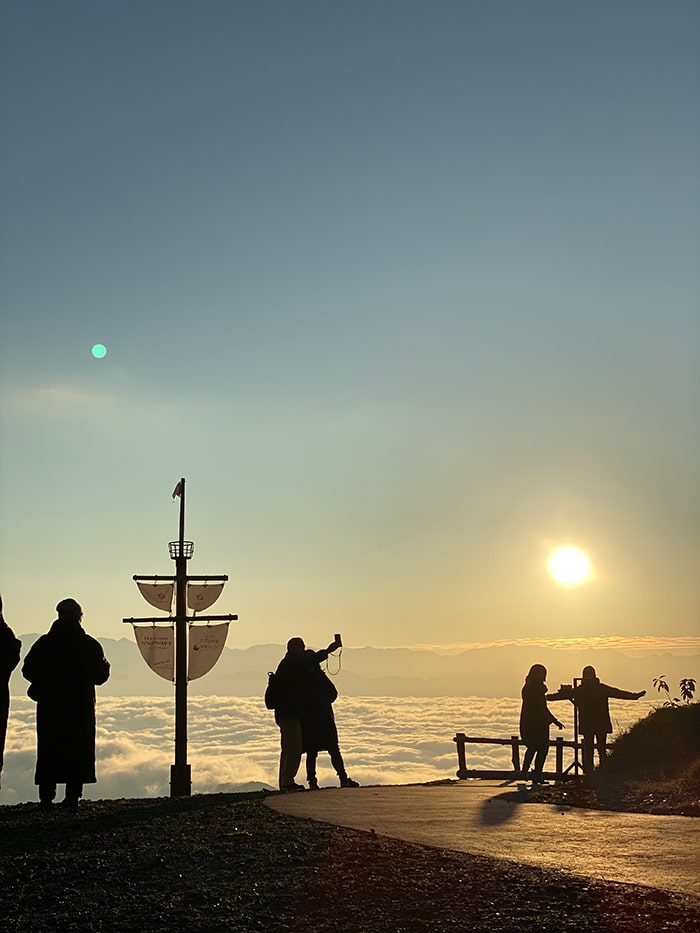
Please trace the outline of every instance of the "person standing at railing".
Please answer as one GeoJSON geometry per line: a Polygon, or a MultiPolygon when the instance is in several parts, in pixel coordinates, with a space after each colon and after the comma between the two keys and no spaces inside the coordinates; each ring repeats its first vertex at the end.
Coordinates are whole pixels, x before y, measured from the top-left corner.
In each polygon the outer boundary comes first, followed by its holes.
{"type": "Polygon", "coordinates": [[[543,777],[543,768],[549,749],[549,727],[553,722],[560,730],[564,726],[548,709],[546,700],[547,690],[545,682],[547,671],[542,664],[534,664],[529,671],[521,692],[522,700],[520,719],[520,735],[526,747],[521,776],[525,778],[534,759],[532,778],[533,786],[547,783],[543,777]]]}
{"type": "Polygon", "coordinates": [[[582,671],[582,679],[576,687],[563,686],[557,693],[547,695],[547,700],[572,699],[576,707],[578,719],[578,730],[582,738],[582,761],[584,774],[590,774],[594,767],[594,743],[597,748],[600,764],[606,756],[606,748],[607,736],[613,732],[609,708],[609,698],[636,700],[645,695],[646,691],[632,692],[622,690],[605,684],[600,681],[593,666],[585,666],[582,671]]]}

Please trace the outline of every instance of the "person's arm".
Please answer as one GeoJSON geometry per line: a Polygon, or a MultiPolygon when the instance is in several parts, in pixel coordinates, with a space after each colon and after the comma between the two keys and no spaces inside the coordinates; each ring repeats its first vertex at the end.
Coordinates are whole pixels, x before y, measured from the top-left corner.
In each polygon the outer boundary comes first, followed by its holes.
{"type": "Polygon", "coordinates": [[[314,657],[315,661],[320,662],[327,660],[329,654],[341,647],[342,647],[342,642],[336,637],[333,642],[330,643],[327,648],[314,652],[314,657]]]}
{"type": "Polygon", "coordinates": [[[23,664],[21,673],[24,678],[32,683],[36,679],[40,671],[40,667],[37,656],[38,652],[35,646],[32,646],[26,656],[23,664]]]}
{"type": "Polygon", "coordinates": [[[15,637],[11,629],[4,621],[0,620],[0,670],[8,677],[17,665],[20,659],[21,641],[15,637]]]}
{"type": "Polygon", "coordinates": [[[637,700],[646,694],[645,690],[637,692],[632,692],[621,690],[617,688],[605,685],[606,692],[608,697],[611,698],[629,700],[637,700]]]}
{"type": "Polygon", "coordinates": [[[39,640],[34,643],[25,657],[21,672],[23,677],[31,683],[27,690],[27,694],[33,701],[38,701],[45,687],[47,668],[45,663],[44,644],[42,640],[46,636],[41,636],[39,640]]]}
{"type": "Polygon", "coordinates": [[[14,660],[12,664],[11,669],[12,671],[18,664],[20,659],[22,643],[20,639],[15,637],[15,641],[14,652],[12,656],[14,660]]]}
{"type": "Polygon", "coordinates": [[[562,685],[559,690],[553,693],[549,693],[545,696],[547,701],[551,701],[566,700],[566,699],[573,700],[573,688],[568,685],[562,685]]]}
{"type": "Polygon", "coordinates": [[[110,664],[104,656],[102,652],[100,657],[96,659],[93,676],[94,685],[102,685],[109,679],[110,673],[110,664]]]}

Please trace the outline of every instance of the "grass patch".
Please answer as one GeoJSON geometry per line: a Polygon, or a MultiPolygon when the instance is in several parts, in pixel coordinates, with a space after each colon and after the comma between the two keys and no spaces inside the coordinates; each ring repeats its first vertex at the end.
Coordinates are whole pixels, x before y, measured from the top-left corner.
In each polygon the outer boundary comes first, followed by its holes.
{"type": "Polygon", "coordinates": [[[612,809],[621,811],[700,816],[700,703],[692,703],[674,707],[663,707],[653,711],[617,738],[603,764],[585,779],[532,792],[530,799],[539,802],[553,802],[598,809],[612,809]]]}

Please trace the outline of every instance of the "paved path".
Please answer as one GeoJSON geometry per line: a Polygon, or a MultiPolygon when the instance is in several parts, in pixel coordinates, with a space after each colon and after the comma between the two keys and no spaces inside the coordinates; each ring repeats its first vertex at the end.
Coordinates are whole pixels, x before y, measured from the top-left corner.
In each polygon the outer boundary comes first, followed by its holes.
{"type": "Polygon", "coordinates": [[[626,814],[541,804],[537,805],[499,799],[500,794],[515,787],[479,780],[446,785],[413,785],[343,789],[335,788],[312,792],[270,796],[267,802],[272,808],[286,814],[377,833],[407,841],[562,870],[592,878],[643,885],[700,897],[700,819],[687,817],[626,814]]]}

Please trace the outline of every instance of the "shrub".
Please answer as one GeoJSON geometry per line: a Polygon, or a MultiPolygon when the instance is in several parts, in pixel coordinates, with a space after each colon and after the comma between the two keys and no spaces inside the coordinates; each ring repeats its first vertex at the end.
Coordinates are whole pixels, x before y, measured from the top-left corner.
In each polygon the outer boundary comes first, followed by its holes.
{"type": "Polygon", "coordinates": [[[678,706],[667,705],[653,711],[616,739],[612,746],[610,754],[599,770],[600,778],[622,782],[633,780],[663,780],[679,776],[700,757],[700,703],[692,703],[678,706]]]}

